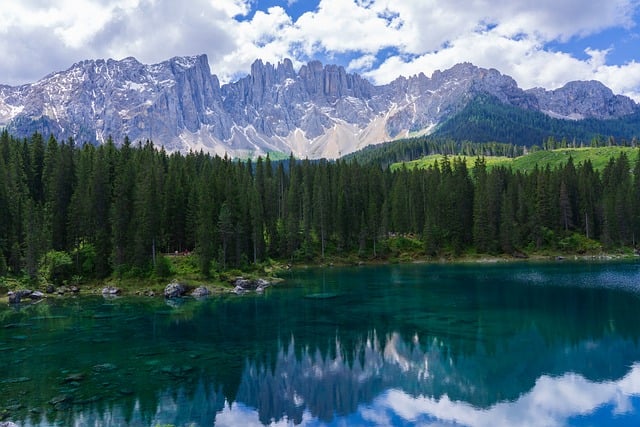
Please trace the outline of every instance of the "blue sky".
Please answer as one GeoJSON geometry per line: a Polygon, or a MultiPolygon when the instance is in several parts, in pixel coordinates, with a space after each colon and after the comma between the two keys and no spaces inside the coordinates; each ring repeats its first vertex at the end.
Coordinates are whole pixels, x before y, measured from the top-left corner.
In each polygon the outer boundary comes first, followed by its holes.
{"type": "Polygon", "coordinates": [[[174,56],[207,53],[212,72],[225,82],[247,74],[253,61],[258,58],[274,63],[290,57],[297,68],[312,59],[339,64],[379,84],[387,83],[400,75],[411,75],[423,72],[427,75],[465,61],[510,75],[524,88],[536,87],[557,88],[572,80],[599,80],[617,92],[640,100],[640,0],[585,1],[581,0],[426,0],[192,0],[188,2],[169,0],[23,0],[4,2],[0,10],[0,83],[14,85],[36,81],[51,72],[67,69],[75,62],[86,59],[135,57],[146,63],[156,63],[174,56]]]}

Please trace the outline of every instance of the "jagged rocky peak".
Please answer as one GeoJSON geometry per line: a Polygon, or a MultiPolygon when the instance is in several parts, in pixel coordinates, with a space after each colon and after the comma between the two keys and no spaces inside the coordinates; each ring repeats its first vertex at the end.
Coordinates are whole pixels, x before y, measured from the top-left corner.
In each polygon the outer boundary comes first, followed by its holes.
{"type": "Polygon", "coordinates": [[[536,88],[526,91],[537,98],[540,110],[552,116],[571,119],[595,118],[600,119],[610,119],[632,114],[638,110],[638,105],[630,98],[614,94],[612,90],[600,82],[593,80],[589,81],[576,81],[570,82],[555,90],[548,90],[541,88],[536,88]]]}
{"type": "Polygon", "coordinates": [[[289,78],[295,78],[296,76],[292,61],[288,58],[285,58],[283,61],[278,63],[277,69],[278,81],[282,81],[289,78]]]}
{"type": "Polygon", "coordinates": [[[200,67],[204,69],[209,70],[208,56],[204,54],[189,56],[178,56],[171,58],[168,62],[174,66],[179,67],[183,69],[187,69],[195,67],[200,67]]]}
{"type": "Polygon", "coordinates": [[[288,79],[296,79],[296,74],[291,60],[287,58],[280,62],[275,66],[269,62],[263,63],[263,61],[259,59],[255,61],[251,66],[251,71],[250,76],[254,81],[258,80],[265,84],[282,84],[288,79]]]}
{"type": "Polygon", "coordinates": [[[371,144],[418,133],[426,133],[461,110],[477,95],[487,94],[508,105],[540,111],[561,118],[603,118],[620,117],[638,111],[638,106],[629,98],[615,95],[599,82],[574,82],[552,92],[541,89],[521,90],[513,79],[494,69],[484,69],[469,63],[458,64],[447,70],[434,72],[429,78],[423,72],[407,78],[401,77],[386,85],[376,86],[358,74],[348,72],[341,66],[311,61],[296,70],[290,58],[274,64],[257,59],[245,77],[222,86],[211,70],[206,54],[172,58],[156,64],[146,65],[133,58],[80,61],[65,71],[51,74],[36,83],[17,87],[0,86],[0,124],[19,136],[27,136],[36,130],[62,138],[73,137],[77,140],[101,142],[111,135],[115,141],[122,141],[126,134],[132,141],[149,138],[170,150],[199,150],[241,156],[263,154],[270,151],[292,152],[301,157],[337,157],[371,144]]]}
{"type": "Polygon", "coordinates": [[[307,65],[303,65],[300,69],[298,75],[303,82],[307,92],[312,95],[318,95],[335,99],[346,96],[371,98],[373,85],[368,81],[357,74],[351,74],[347,73],[344,67],[336,65],[328,65],[324,66],[320,61],[310,61],[307,65]]]}
{"type": "Polygon", "coordinates": [[[469,91],[472,96],[481,93],[487,93],[496,96],[504,102],[508,102],[510,97],[517,95],[521,95],[522,90],[518,86],[515,80],[509,76],[504,75],[497,70],[492,68],[487,69],[479,67],[466,62],[454,65],[452,68],[442,71],[437,70],[433,74],[431,80],[431,86],[435,88],[446,88],[451,85],[457,84],[469,91]]]}

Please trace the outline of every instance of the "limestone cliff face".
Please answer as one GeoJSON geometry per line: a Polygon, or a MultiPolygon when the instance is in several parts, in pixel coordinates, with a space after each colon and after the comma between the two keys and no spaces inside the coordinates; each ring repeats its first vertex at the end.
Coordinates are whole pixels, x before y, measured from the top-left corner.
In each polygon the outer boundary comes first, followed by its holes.
{"type": "Polygon", "coordinates": [[[335,158],[371,144],[409,135],[429,132],[433,127],[460,111],[471,99],[480,94],[489,94],[506,104],[525,109],[538,110],[555,117],[574,119],[591,118],[616,118],[636,112],[639,107],[631,99],[614,94],[600,82],[574,82],[554,91],[539,89],[523,91],[512,78],[492,69],[483,69],[467,63],[457,65],[448,70],[435,72],[430,78],[421,73],[408,78],[400,77],[388,85],[376,86],[357,74],[349,74],[343,67],[311,61],[296,72],[290,59],[274,64],[255,61],[248,76],[221,87],[218,78],[211,73],[206,55],[178,57],[153,65],[145,65],[132,58],[120,60],[89,60],[80,62],[65,71],[54,73],[35,83],[18,87],[0,86],[0,124],[19,136],[26,136],[36,131],[84,142],[103,143],[110,135],[118,144],[127,136],[133,141],[149,139],[171,151],[203,150],[212,153],[247,156],[279,151],[309,158],[335,158]]]}
{"type": "Polygon", "coordinates": [[[554,116],[572,119],[594,118],[599,119],[611,119],[635,113],[638,108],[634,101],[627,97],[616,95],[599,81],[570,82],[558,89],[551,91],[538,88],[527,91],[527,93],[534,95],[538,101],[539,109],[554,116]]]}

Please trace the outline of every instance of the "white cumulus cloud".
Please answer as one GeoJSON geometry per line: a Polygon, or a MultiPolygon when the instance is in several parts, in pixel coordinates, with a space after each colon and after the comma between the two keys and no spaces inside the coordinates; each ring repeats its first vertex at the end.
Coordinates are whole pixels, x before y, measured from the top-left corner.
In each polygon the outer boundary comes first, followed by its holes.
{"type": "Polygon", "coordinates": [[[286,10],[294,4],[299,9],[304,2],[287,0],[265,10],[257,10],[261,0],[192,0],[187,5],[171,0],[24,0],[5,2],[0,10],[0,56],[0,83],[17,84],[34,81],[51,72],[68,68],[72,63],[83,59],[133,56],[146,63],[158,62],[174,56],[207,53],[213,72],[226,82],[248,72],[253,61],[258,58],[274,63],[289,56],[296,66],[315,58],[339,58],[349,70],[361,72],[377,83],[386,83],[399,75],[426,74],[466,61],[484,67],[492,67],[512,76],[525,88],[537,86],[556,88],[572,80],[598,79],[614,90],[640,100],[640,67],[633,57],[626,63],[609,64],[608,59],[617,47],[591,47],[578,55],[561,48],[568,43],[612,29],[623,29],[631,37],[637,37],[635,17],[640,15],[639,0],[613,0],[605,2],[585,2],[581,0],[473,0],[322,0],[295,20],[286,10]]]}

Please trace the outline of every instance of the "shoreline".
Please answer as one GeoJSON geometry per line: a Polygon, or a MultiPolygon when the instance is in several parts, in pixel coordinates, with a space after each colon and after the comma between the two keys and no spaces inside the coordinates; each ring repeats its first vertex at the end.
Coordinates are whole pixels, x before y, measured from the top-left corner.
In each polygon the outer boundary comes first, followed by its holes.
{"type": "MultiPolygon", "coordinates": [[[[299,262],[287,264],[274,268],[269,275],[265,275],[272,284],[280,283],[285,280],[278,276],[283,272],[298,269],[392,265],[430,264],[435,265],[504,264],[521,262],[526,263],[567,262],[612,262],[640,260],[640,255],[627,252],[612,253],[603,252],[596,254],[568,254],[564,253],[548,254],[529,254],[525,256],[501,255],[465,255],[457,257],[417,257],[409,259],[392,259],[388,258],[366,259],[333,258],[324,262],[299,262]]],[[[181,277],[174,277],[152,285],[150,281],[129,279],[125,282],[115,279],[87,284],[78,285],[75,291],[71,291],[74,286],[62,286],[57,289],[66,288],[63,292],[44,293],[43,298],[38,300],[29,300],[29,304],[38,303],[45,299],[60,299],[104,295],[103,289],[112,286],[118,287],[119,291],[116,297],[132,297],[165,298],[163,291],[168,284],[175,282],[185,283],[189,288],[207,287],[210,296],[239,295],[234,290],[234,286],[231,280],[216,280],[208,282],[201,278],[197,279],[181,277]]],[[[10,306],[8,292],[21,288],[10,289],[1,281],[3,289],[0,298],[0,303],[10,306]]],[[[257,276],[252,273],[242,272],[238,277],[257,276]]],[[[42,286],[33,289],[41,290],[42,286]]]]}
{"type": "Polygon", "coordinates": [[[423,257],[410,260],[398,260],[384,259],[351,261],[346,259],[338,259],[326,262],[314,263],[297,263],[291,264],[291,269],[300,268],[341,267],[376,265],[398,265],[421,264],[484,264],[505,263],[530,262],[589,261],[605,262],[609,261],[640,260],[640,255],[625,253],[574,254],[560,253],[554,254],[530,254],[526,256],[520,257],[509,255],[466,255],[452,258],[446,257],[435,258],[423,257]]]}

